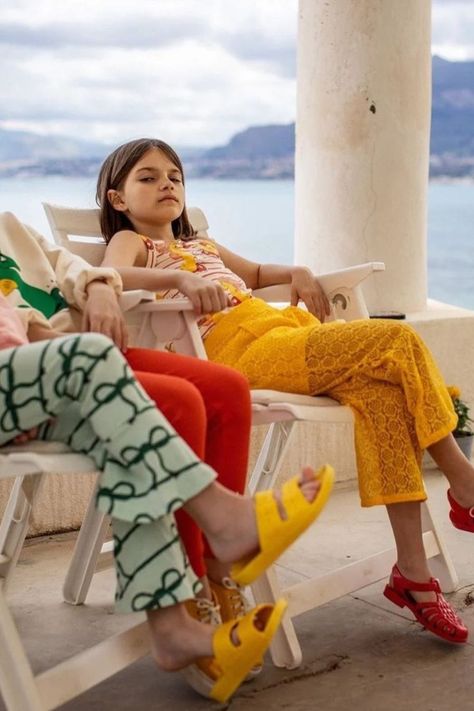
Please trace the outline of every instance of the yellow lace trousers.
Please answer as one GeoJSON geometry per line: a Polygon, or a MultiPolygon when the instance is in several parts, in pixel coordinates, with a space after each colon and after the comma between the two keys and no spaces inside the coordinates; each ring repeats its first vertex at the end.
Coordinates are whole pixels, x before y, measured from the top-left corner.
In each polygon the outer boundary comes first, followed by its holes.
{"type": "Polygon", "coordinates": [[[355,444],[362,506],[422,500],[426,499],[421,470],[422,450],[448,435],[455,427],[456,419],[451,400],[437,366],[422,340],[410,326],[389,320],[361,320],[348,323],[322,324],[306,311],[293,307],[279,310],[254,297],[217,318],[217,323],[204,342],[210,359],[233,367],[246,376],[252,388],[273,389],[296,393],[316,395],[325,394],[352,408],[355,420],[355,444]]]}

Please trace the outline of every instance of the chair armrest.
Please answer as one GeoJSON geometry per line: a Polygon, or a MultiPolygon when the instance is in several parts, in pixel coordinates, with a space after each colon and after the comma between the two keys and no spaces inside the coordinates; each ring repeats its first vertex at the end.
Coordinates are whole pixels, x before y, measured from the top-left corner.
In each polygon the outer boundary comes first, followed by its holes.
{"type": "MultiPolygon", "coordinates": [[[[156,299],[154,292],[153,295],[153,301],[145,300],[137,304],[132,310],[142,313],[188,312],[194,312],[193,306],[190,300],[186,298],[180,299],[156,299]]],[[[143,292],[145,294],[152,292],[143,292]]]]}
{"type": "Polygon", "coordinates": [[[323,274],[317,275],[318,280],[323,288],[326,294],[329,294],[340,288],[353,289],[374,272],[386,270],[384,262],[370,262],[323,274]]]}
{"type": "Polygon", "coordinates": [[[138,305],[145,302],[154,302],[156,298],[154,292],[139,289],[137,290],[124,291],[119,298],[119,304],[123,312],[129,311],[138,305]]]}
{"type": "MultiPolygon", "coordinates": [[[[318,280],[325,292],[331,304],[333,312],[332,318],[338,318],[346,320],[353,320],[359,318],[368,318],[368,312],[360,285],[369,275],[376,271],[385,271],[385,266],[383,262],[370,262],[323,274],[317,275],[318,280]]],[[[287,304],[291,299],[290,284],[281,284],[253,291],[254,296],[273,303],[287,304]]]]}
{"type": "Polygon", "coordinates": [[[318,275],[318,279],[326,294],[331,304],[334,317],[349,321],[359,319],[369,318],[369,314],[361,287],[361,283],[375,271],[385,271],[385,264],[381,262],[370,262],[321,275],[318,275]]]}
{"type": "Polygon", "coordinates": [[[207,359],[207,355],[204,348],[197,323],[198,317],[189,299],[156,299],[153,292],[142,292],[146,299],[148,294],[152,294],[153,300],[146,300],[139,302],[126,311],[126,316],[130,339],[130,345],[143,348],[172,350],[181,353],[207,359]]]}

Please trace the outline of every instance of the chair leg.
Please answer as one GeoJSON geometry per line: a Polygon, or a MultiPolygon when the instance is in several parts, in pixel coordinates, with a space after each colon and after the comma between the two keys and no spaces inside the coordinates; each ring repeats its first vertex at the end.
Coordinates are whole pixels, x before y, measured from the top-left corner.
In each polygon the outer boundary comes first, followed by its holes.
{"type": "Polygon", "coordinates": [[[296,424],[295,420],[281,422],[275,422],[270,425],[250,478],[248,488],[251,494],[261,490],[271,488],[279,472],[282,462],[288,448],[296,424]]]}
{"type": "Polygon", "coordinates": [[[0,526],[0,574],[3,579],[5,588],[19,558],[28,529],[30,516],[34,502],[40,490],[44,478],[43,474],[16,476],[0,526]]]}
{"type": "Polygon", "coordinates": [[[66,602],[73,605],[79,605],[84,603],[98,562],[109,527],[109,517],[97,510],[95,504],[95,491],[90,499],[82,526],[79,533],[63,587],[63,597],[66,602]]]}
{"type": "Polygon", "coordinates": [[[427,502],[424,501],[421,508],[422,514],[422,532],[431,531],[436,541],[437,546],[439,550],[439,554],[430,558],[430,567],[434,577],[439,578],[441,589],[445,592],[451,592],[455,590],[458,584],[458,577],[453,563],[447,548],[435,523],[432,516],[427,502]]]}
{"type": "MultiPolygon", "coordinates": [[[[249,481],[248,489],[251,493],[272,487],[280,469],[294,430],[295,421],[271,423],[249,481]]],[[[288,613],[286,613],[270,647],[272,658],[275,666],[291,669],[300,666],[302,659],[302,653],[291,618],[288,613]]],[[[274,602],[282,595],[275,569],[270,567],[252,586],[252,591],[257,603],[274,602]]]]}
{"type": "Polygon", "coordinates": [[[41,701],[31,668],[14,622],[4,596],[4,581],[0,578],[0,691],[8,711],[46,711],[41,701]]]}
{"type": "MultiPolygon", "coordinates": [[[[276,634],[273,639],[270,649],[273,662],[275,666],[290,669],[296,668],[301,665],[302,659],[302,651],[298,641],[292,620],[287,611],[276,634]]],[[[281,597],[281,591],[276,572],[272,566],[252,584],[252,592],[257,603],[274,602],[281,597]]]]}

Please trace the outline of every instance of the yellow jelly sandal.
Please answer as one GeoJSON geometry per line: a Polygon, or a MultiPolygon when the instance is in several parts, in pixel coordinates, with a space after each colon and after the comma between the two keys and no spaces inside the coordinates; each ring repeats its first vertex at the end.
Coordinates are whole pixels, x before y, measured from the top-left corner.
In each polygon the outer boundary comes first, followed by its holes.
{"type": "MultiPolygon", "coordinates": [[[[252,607],[242,587],[229,577],[223,577],[219,583],[210,579],[209,582],[214,600],[216,600],[220,612],[221,620],[224,622],[231,620],[235,620],[244,617],[246,613],[250,611],[252,607]]],[[[245,681],[250,681],[260,674],[262,670],[262,665],[260,662],[250,670],[245,681]]]]}
{"type": "Polygon", "coordinates": [[[285,512],[285,519],[281,517],[279,505],[275,498],[272,490],[257,493],[254,498],[260,549],[258,553],[242,559],[232,566],[230,575],[235,582],[242,586],[250,584],[264,572],[306,529],[317,517],[326,503],[331,492],[334,480],[334,471],[331,466],[325,465],[315,474],[315,478],[320,482],[320,489],[315,498],[312,502],[308,502],[300,488],[301,479],[299,475],[284,483],[281,492],[281,505],[285,512]]]}
{"type": "Polygon", "coordinates": [[[245,679],[252,667],[260,663],[278,628],[287,605],[286,600],[280,599],[273,605],[263,604],[256,607],[241,618],[224,623],[216,629],[213,639],[214,657],[200,660],[183,670],[183,675],[195,691],[204,696],[225,703],[245,679]],[[205,662],[204,668],[200,662],[205,662]]]}

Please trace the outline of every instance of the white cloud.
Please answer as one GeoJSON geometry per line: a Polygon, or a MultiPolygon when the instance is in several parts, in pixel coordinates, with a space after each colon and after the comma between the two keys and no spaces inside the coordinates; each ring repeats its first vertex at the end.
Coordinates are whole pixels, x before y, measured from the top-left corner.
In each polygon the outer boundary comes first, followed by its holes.
{"type": "Polygon", "coordinates": [[[432,8],[432,47],[433,53],[454,61],[462,61],[474,58],[474,3],[470,0],[434,0],[432,8]]]}
{"type": "Polygon", "coordinates": [[[296,22],[296,0],[262,0],[258,3],[246,0],[233,4],[216,0],[201,5],[189,0],[157,2],[141,0],[133,5],[123,0],[103,0],[96,2],[47,0],[34,5],[28,0],[20,0],[14,4],[1,3],[0,41],[3,75],[10,79],[0,87],[0,102],[4,108],[2,125],[99,138],[116,142],[134,135],[160,135],[175,143],[213,145],[227,140],[235,132],[251,124],[266,122],[286,122],[293,120],[295,101],[294,66],[296,22]]]}
{"type": "MultiPolygon", "coordinates": [[[[0,84],[1,126],[106,140],[115,143],[139,135],[158,136],[178,145],[215,145],[227,141],[233,133],[253,124],[290,122],[295,116],[295,72],[297,0],[241,0],[234,2],[215,0],[199,3],[193,0],[83,0],[0,0],[0,44],[2,77],[8,79],[0,84]]],[[[447,58],[466,58],[474,55],[474,3],[457,0],[433,0],[433,38],[435,51],[447,58]]]]}

